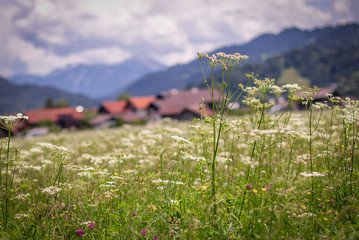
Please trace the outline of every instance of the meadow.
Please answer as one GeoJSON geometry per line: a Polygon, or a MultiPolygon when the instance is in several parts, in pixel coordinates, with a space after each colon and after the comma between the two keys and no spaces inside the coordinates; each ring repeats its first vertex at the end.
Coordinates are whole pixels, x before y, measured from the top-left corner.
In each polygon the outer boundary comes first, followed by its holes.
{"type": "MultiPolygon", "coordinates": [[[[239,91],[243,93],[244,101],[250,108],[249,114],[239,117],[228,117],[229,103],[233,96],[223,83],[219,104],[213,99],[213,116],[200,118],[192,122],[180,122],[164,119],[141,126],[126,125],[120,128],[78,131],[28,138],[5,138],[0,141],[1,175],[1,212],[0,239],[241,239],[359,239],[358,156],[359,102],[348,99],[341,99],[328,95],[328,103],[315,103],[313,96],[320,91],[316,88],[300,88],[296,85],[276,86],[271,79],[260,80],[249,74],[247,78],[255,84],[251,87],[239,85],[239,91]],[[289,99],[288,107],[283,111],[276,111],[276,102],[270,104],[265,100],[268,95],[278,96],[285,93],[289,99]],[[304,111],[293,111],[291,102],[300,102],[306,106],[304,111]],[[271,113],[267,112],[270,108],[275,110],[271,113]],[[302,90],[300,98],[297,93],[302,90]]],[[[217,59],[201,55],[213,68],[219,66],[228,71],[243,60],[236,55],[219,55],[217,59]]],[[[2,121],[10,128],[25,116],[19,115],[11,119],[3,116],[2,121]]],[[[209,78],[208,91],[214,91],[209,78]]],[[[224,83],[231,81],[230,76],[224,83]]]]}

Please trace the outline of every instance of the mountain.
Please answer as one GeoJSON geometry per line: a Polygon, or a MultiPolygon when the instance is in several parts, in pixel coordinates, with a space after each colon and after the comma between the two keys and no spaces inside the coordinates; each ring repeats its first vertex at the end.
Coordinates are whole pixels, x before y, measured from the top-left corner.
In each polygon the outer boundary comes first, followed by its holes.
{"type": "MultiPolygon", "coordinates": [[[[353,96],[359,98],[359,40],[358,43],[336,48],[328,48],[321,46],[312,45],[302,48],[289,51],[260,63],[251,64],[247,64],[233,71],[231,77],[236,81],[232,81],[230,88],[234,91],[238,86],[238,80],[243,80],[243,82],[248,82],[245,78],[245,73],[249,73],[253,72],[258,75],[260,80],[266,77],[277,79],[277,84],[294,83],[291,79],[285,79],[289,71],[293,77],[297,78],[296,83],[303,85],[308,85],[322,87],[328,87],[334,83],[339,86],[339,92],[345,96],[353,96]]],[[[221,82],[222,75],[219,71],[214,74],[214,81],[217,83],[221,82]]],[[[206,86],[202,83],[193,86],[200,87],[206,86]]]]}
{"type": "Polygon", "coordinates": [[[11,82],[1,77],[0,78],[0,114],[13,113],[21,112],[27,110],[43,107],[47,98],[50,97],[55,101],[62,99],[64,99],[68,102],[70,106],[75,106],[80,105],[86,107],[94,107],[99,105],[99,101],[91,99],[87,97],[80,95],[68,93],[62,90],[57,89],[52,87],[43,87],[35,86],[27,84],[23,85],[18,85],[11,82]]]}
{"type": "MultiPolygon", "coordinates": [[[[315,46],[327,49],[334,49],[346,46],[351,46],[357,43],[359,38],[359,24],[348,24],[334,27],[327,27],[316,29],[309,31],[305,31],[294,28],[285,30],[277,35],[273,34],[268,34],[262,35],[243,45],[237,45],[216,49],[213,53],[218,52],[233,53],[238,52],[249,56],[248,60],[242,67],[249,65],[248,69],[253,69],[252,72],[257,72],[255,66],[267,60],[270,60],[292,50],[305,48],[309,46],[315,46]]],[[[203,81],[203,76],[200,69],[200,65],[198,60],[194,60],[189,63],[172,67],[160,72],[152,73],[146,75],[130,85],[123,90],[132,95],[146,95],[155,94],[162,91],[166,91],[174,88],[183,89],[191,85],[195,85],[203,81]]],[[[275,75],[275,71],[279,71],[277,75],[280,75],[280,69],[273,66],[272,70],[268,64],[266,73],[270,73],[275,75]]],[[[308,59],[304,57],[300,60],[309,63],[308,59]]],[[[206,68],[204,72],[208,75],[210,69],[206,68]]],[[[315,67],[315,64],[308,67],[315,67]]]]}
{"type": "Polygon", "coordinates": [[[103,64],[93,65],[84,65],[70,66],[64,69],[58,69],[45,76],[23,75],[14,76],[10,79],[13,83],[22,84],[32,84],[40,86],[51,86],[73,93],[86,95],[91,98],[104,98],[108,95],[114,95],[114,90],[119,91],[137,79],[146,74],[151,72],[160,70],[164,68],[164,66],[150,59],[138,58],[134,58],[125,61],[119,64],[107,65],[103,64]]]}

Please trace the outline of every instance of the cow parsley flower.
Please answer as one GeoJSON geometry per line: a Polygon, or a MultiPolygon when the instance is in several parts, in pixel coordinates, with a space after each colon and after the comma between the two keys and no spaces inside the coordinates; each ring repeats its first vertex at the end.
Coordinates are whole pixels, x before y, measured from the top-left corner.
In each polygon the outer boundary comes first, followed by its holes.
{"type": "Polygon", "coordinates": [[[314,177],[312,176],[319,177],[324,176],[326,175],[313,171],[315,172],[309,173],[303,172],[299,174],[305,177],[314,177]]]}
{"type": "Polygon", "coordinates": [[[6,130],[10,130],[17,125],[18,122],[22,120],[26,120],[30,117],[26,116],[25,116],[21,113],[19,113],[15,116],[14,115],[4,116],[0,116],[0,127],[6,130]]]}

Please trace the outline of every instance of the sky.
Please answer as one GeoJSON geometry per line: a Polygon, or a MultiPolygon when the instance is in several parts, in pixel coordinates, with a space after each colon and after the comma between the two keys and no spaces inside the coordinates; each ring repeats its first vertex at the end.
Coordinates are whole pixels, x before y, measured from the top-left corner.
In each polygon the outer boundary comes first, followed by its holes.
{"type": "Polygon", "coordinates": [[[295,27],[308,30],[329,25],[334,25],[352,22],[359,22],[359,0],[196,0],[34,0],[0,0],[0,75],[7,77],[18,74],[28,74],[45,75],[56,69],[78,64],[116,64],[133,57],[152,59],[168,66],[193,60],[198,52],[209,52],[219,47],[245,43],[264,33],[278,33],[286,28],[295,27]]]}

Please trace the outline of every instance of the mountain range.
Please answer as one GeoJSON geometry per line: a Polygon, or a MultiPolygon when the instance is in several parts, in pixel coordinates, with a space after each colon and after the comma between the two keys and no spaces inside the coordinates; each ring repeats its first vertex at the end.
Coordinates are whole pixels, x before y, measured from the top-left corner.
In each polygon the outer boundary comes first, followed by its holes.
{"type": "Polygon", "coordinates": [[[31,84],[39,86],[48,86],[55,87],[68,92],[72,93],[85,95],[91,98],[97,99],[116,98],[116,94],[129,84],[148,73],[161,70],[165,66],[150,59],[140,58],[132,58],[118,64],[108,65],[103,64],[91,65],[83,65],[69,66],[63,69],[56,70],[45,76],[27,75],[16,75],[11,78],[11,82],[18,84],[31,84]]]}
{"type": "Polygon", "coordinates": [[[70,106],[75,106],[80,105],[86,107],[93,107],[99,104],[98,100],[91,99],[85,96],[76,94],[72,94],[62,90],[57,89],[53,87],[43,87],[26,84],[22,85],[15,84],[1,77],[0,78],[0,115],[3,114],[16,113],[37,108],[44,106],[46,99],[50,97],[53,101],[66,100],[70,106]]]}
{"type": "MultiPolygon", "coordinates": [[[[332,82],[354,73],[355,67],[359,57],[349,52],[358,49],[359,37],[359,24],[348,24],[334,27],[327,27],[306,31],[295,28],[285,30],[277,35],[273,34],[265,34],[243,45],[237,45],[220,48],[208,54],[219,52],[232,53],[238,52],[249,56],[249,58],[241,68],[245,68],[250,73],[252,72],[257,73],[259,68],[262,76],[272,77],[280,77],[282,71],[285,67],[304,68],[308,69],[323,68],[325,74],[320,75],[320,71],[315,71],[316,75],[311,74],[311,82],[316,84],[332,82]],[[346,57],[345,62],[341,63],[338,61],[330,66],[326,64],[325,58],[330,55],[332,62],[335,62],[335,55],[341,55],[342,49],[346,57]],[[291,64],[285,62],[288,66],[283,65],[283,61],[278,61],[291,51],[291,64]],[[338,76],[334,79],[330,73],[335,74],[339,71],[343,72],[348,71],[346,74],[338,76]],[[309,54],[312,49],[318,49],[313,54],[304,56],[303,53],[309,54]],[[314,65],[320,62],[320,66],[314,65]],[[320,51],[324,49],[328,51],[320,51]]],[[[187,64],[173,66],[163,71],[148,74],[126,87],[124,91],[132,95],[149,95],[175,88],[180,89],[200,84],[203,80],[203,76],[200,69],[200,65],[198,60],[194,60],[187,64]]],[[[204,74],[209,75],[209,70],[207,67],[204,74]]]]}
{"type": "MultiPolygon", "coordinates": [[[[31,75],[23,76],[14,76],[10,82],[2,78],[0,80],[0,113],[9,112],[14,112],[43,106],[47,97],[52,97],[55,101],[61,98],[65,99],[72,105],[96,106],[100,100],[112,100],[122,93],[128,93],[133,96],[153,95],[163,91],[174,89],[185,89],[193,86],[200,87],[203,82],[203,76],[200,69],[200,62],[196,59],[188,63],[167,68],[150,59],[131,59],[120,64],[108,65],[84,65],[72,66],[54,71],[48,75],[43,77],[31,75]]],[[[307,31],[294,28],[288,29],[278,34],[264,34],[243,45],[226,46],[213,51],[209,54],[218,52],[233,53],[238,52],[249,56],[248,60],[233,72],[232,78],[236,80],[231,87],[235,88],[240,80],[244,78],[244,74],[253,72],[262,77],[278,78],[281,84],[294,79],[284,79],[290,76],[296,76],[300,79],[304,79],[307,84],[323,87],[336,83],[340,86],[340,90],[345,94],[359,97],[359,24],[346,24],[337,26],[330,26],[307,31]]],[[[220,71],[215,73],[215,80],[220,81],[221,75],[220,71]]],[[[209,68],[205,68],[205,74],[209,75],[209,68]]]]}

